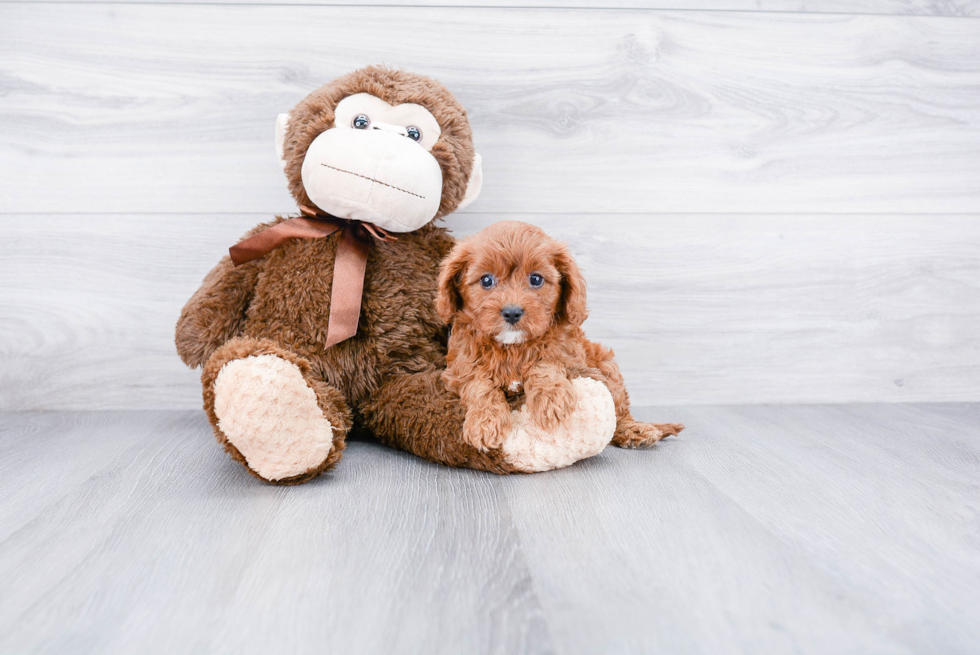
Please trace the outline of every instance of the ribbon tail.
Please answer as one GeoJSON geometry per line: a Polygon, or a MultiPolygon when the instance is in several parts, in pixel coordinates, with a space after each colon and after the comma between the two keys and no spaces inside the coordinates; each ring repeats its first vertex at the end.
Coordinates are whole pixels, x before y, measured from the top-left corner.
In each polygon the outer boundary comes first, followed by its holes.
{"type": "Polygon", "coordinates": [[[370,223],[365,222],[360,224],[375,238],[381,241],[397,241],[398,239],[383,229],[370,223]]]}
{"type": "Polygon", "coordinates": [[[297,217],[280,222],[245,239],[229,249],[229,254],[233,264],[237,266],[264,256],[287,241],[294,238],[320,238],[336,232],[340,228],[339,224],[313,220],[303,217],[297,217]]]}
{"type": "Polygon", "coordinates": [[[344,229],[339,242],[334,265],[327,334],[326,347],[330,347],[355,335],[359,318],[369,244],[357,239],[351,229],[344,229]]]}

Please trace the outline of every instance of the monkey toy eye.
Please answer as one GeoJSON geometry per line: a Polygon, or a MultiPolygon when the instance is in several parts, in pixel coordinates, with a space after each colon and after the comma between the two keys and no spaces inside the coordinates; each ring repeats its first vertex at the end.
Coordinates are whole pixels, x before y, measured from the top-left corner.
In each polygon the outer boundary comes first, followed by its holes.
{"type": "Polygon", "coordinates": [[[495,280],[493,276],[489,274],[484,274],[480,279],[480,283],[483,289],[488,289],[492,288],[495,284],[495,280]]]}
{"type": "Polygon", "coordinates": [[[408,138],[412,139],[414,141],[419,142],[422,137],[421,131],[417,127],[413,126],[408,126],[406,129],[408,138]]]}
{"type": "Polygon", "coordinates": [[[359,114],[354,118],[352,122],[352,126],[357,129],[367,129],[370,125],[370,120],[367,116],[363,114],[359,114]]]}
{"type": "Polygon", "coordinates": [[[544,282],[544,277],[537,273],[532,273],[529,277],[529,282],[532,288],[540,288],[544,282]]]}

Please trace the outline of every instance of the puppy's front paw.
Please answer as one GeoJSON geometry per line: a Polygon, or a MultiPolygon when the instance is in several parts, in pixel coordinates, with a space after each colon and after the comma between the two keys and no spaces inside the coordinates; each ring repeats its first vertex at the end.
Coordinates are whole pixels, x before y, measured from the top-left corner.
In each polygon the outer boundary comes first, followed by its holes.
{"type": "Polygon", "coordinates": [[[624,448],[644,448],[649,447],[666,437],[679,434],[685,426],[681,424],[659,424],[634,422],[621,430],[618,430],[612,441],[613,445],[624,448]]]}
{"type": "Polygon", "coordinates": [[[506,405],[501,411],[483,410],[472,409],[467,411],[463,431],[463,440],[482,451],[499,448],[511,427],[511,415],[506,405]]]}
{"type": "Polygon", "coordinates": [[[576,392],[570,381],[566,379],[562,379],[548,388],[528,390],[526,403],[532,420],[539,426],[548,431],[553,430],[565,421],[573,410],[577,399],[576,392]]]}

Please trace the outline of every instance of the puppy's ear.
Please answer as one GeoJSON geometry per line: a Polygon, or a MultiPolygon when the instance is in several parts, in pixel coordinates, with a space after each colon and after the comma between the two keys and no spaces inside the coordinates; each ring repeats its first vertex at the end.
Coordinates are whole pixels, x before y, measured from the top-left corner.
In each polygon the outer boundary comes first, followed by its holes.
{"type": "Polygon", "coordinates": [[[561,294],[558,305],[557,316],[559,323],[563,321],[575,326],[579,326],[586,320],[588,313],[586,302],[586,283],[576,263],[565,245],[560,244],[554,256],[554,264],[561,276],[561,294]]]}
{"type": "Polygon", "coordinates": [[[471,254],[468,244],[458,243],[440,266],[436,304],[436,309],[442,320],[448,324],[452,323],[456,315],[463,307],[463,299],[459,287],[461,283],[461,279],[471,254]]]}

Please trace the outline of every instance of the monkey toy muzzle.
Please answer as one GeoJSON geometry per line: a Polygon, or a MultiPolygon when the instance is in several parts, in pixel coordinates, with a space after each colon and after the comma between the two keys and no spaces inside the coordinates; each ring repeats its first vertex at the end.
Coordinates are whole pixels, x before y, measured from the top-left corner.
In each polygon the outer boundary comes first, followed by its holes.
{"type": "Polygon", "coordinates": [[[394,130],[380,129],[357,130],[351,129],[329,129],[317,136],[309,146],[302,168],[302,180],[308,196],[322,210],[335,216],[371,223],[391,232],[408,232],[418,229],[432,220],[439,209],[442,193],[442,172],[437,160],[422,146],[394,130]]]}

